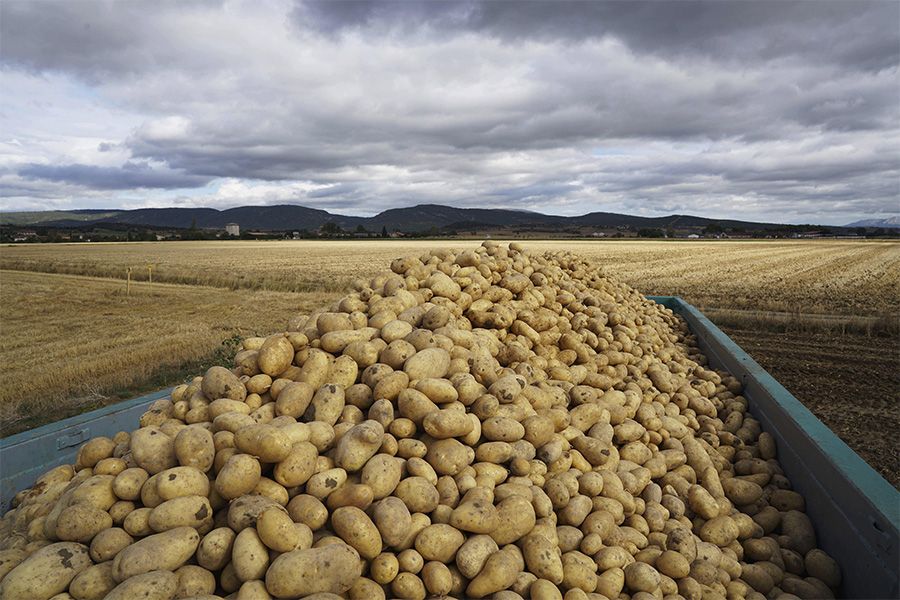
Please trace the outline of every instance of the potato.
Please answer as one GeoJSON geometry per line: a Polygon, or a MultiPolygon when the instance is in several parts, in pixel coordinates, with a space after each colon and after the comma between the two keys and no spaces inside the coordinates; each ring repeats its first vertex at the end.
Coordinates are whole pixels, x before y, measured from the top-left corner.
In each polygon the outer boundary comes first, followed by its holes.
{"type": "Polygon", "coordinates": [[[76,465],[82,468],[88,468],[93,467],[102,460],[111,457],[116,445],[110,438],[100,436],[92,439],[84,444],[79,450],[76,459],[76,465]]]}
{"type": "Polygon", "coordinates": [[[210,571],[216,571],[221,570],[224,566],[230,562],[232,553],[233,546],[236,535],[233,530],[227,527],[220,527],[211,531],[202,538],[196,553],[198,565],[210,571]]]}
{"type": "Polygon", "coordinates": [[[401,571],[416,574],[420,572],[424,565],[424,560],[419,552],[413,549],[406,548],[398,556],[399,566],[401,571]]]}
{"type": "Polygon", "coordinates": [[[381,328],[381,338],[388,344],[396,340],[403,339],[413,331],[413,325],[404,321],[394,320],[387,323],[381,328]]]}
{"type": "Polygon", "coordinates": [[[184,496],[208,496],[210,487],[209,479],[204,472],[194,467],[182,466],[168,469],[160,473],[156,483],[156,492],[161,500],[170,500],[184,496]]]}
{"type": "Polygon", "coordinates": [[[268,497],[255,494],[250,495],[246,495],[234,500],[228,505],[227,514],[225,521],[230,528],[235,532],[239,532],[246,528],[255,526],[258,516],[265,510],[271,507],[281,510],[285,510],[275,501],[268,497]]]}
{"type": "Polygon", "coordinates": [[[529,571],[539,578],[557,584],[563,582],[563,567],[561,557],[562,555],[557,544],[540,533],[534,533],[525,537],[522,541],[522,551],[524,559],[529,571]]]}
{"type": "Polygon", "coordinates": [[[343,506],[353,506],[365,510],[371,505],[374,498],[371,488],[363,484],[346,483],[328,496],[327,503],[329,510],[334,510],[343,506]]]}
{"type": "Polygon", "coordinates": [[[280,416],[284,415],[298,418],[302,416],[309,406],[315,393],[316,389],[313,385],[307,382],[302,381],[300,382],[290,382],[278,393],[276,401],[276,414],[280,416]]]}
{"type": "Polygon", "coordinates": [[[337,466],[342,468],[349,472],[353,472],[361,470],[372,456],[376,454],[382,443],[384,435],[384,430],[381,424],[372,420],[368,420],[353,427],[343,435],[336,445],[334,460],[337,466]]]}
{"type": "Polygon", "coordinates": [[[633,592],[646,592],[650,593],[659,588],[660,584],[660,575],[651,565],[641,562],[633,562],[624,567],[625,581],[626,587],[633,592]]]}
{"type": "Polygon", "coordinates": [[[101,600],[106,597],[108,593],[116,587],[116,582],[112,576],[112,562],[104,562],[104,563],[93,565],[82,571],[72,580],[68,590],[71,596],[77,600],[101,600]]]}
{"type": "Polygon", "coordinates": [[[523,567],[523,559],[514,546],[508,546],[489,556],[480,572],[466,587],[466,595],[473,598],[481,598],[507,588],[514,582],[518,573],[523,567]]]}
{"type": "Polygon", "coordinates": [[[0,598],[14,600],[47,600],[52,596],[66,590],[74,578],[92,565],[87,546],[73,542],[60,542],[51,544],[39,549],[7,573],[0,583],[0,598]]]}
{"type": "Polygon", "coordinates": [[[391,587],[394,597],[398,598],[422,600],[426,597],[426,590],[423,581],[413,573],[403,572],[398,575],[391,583],[391,587]]]}
{"type": "Polygon", "coordinates": [[[104,600],[131,600],[138,597],[144,600],[170,600],[175,597],[178,586],[178,577],[172,572],[165,570],[155,570],[134,576],[120,583],[106,596],[104,600]]]}
{"type": "Polygon", "coordinates": [[[292,445],[289,453],[283,460],[276,464],[273,473],[276,481],[286,487],[295,487],[306,483],[315,472],[315,462],[318,455],[318,451],[315,446],[308,442],[299,442],[292,445]]]}
{"type": "Polygon", "coordinates": [[[264,581],[259,580],[251,580],[242,583],[234,596],[234,600],[254,600],[258,599],[263,600],[269,600],[273,597],[267,592],[264,581]]]}
{"type": "Polygon", "coordinates": [[[459,397],[459,393],[453,383],[445,379],[437,378],[426,378],[418,380],[415,389],[423,394],[436,404],[446,404],[457,401],[459,397]]]}
{"type": "Polygon", "coordinates": [[[403,366],[403,370],[408,376],[410,380],[418,380],[434,378],[443,378],[449,370],[451,358],[449,353],[445,350],[441,348],[427,348],[418,352],[405,361],[403,366]]]}
{"type": "Polygon", "coordinates": [[[334,511],[331,518],[332,526],[339,537],[358,552],[361,557],[370,560],[382,552],[382,540],[378,529],[365,512],[353,506],[345,506],[334,511]]]}
{"type": "Polygon", "coordinates": [[[132,511],[126,517],[122,524],[122,529],[131,536],[140,537],[152,534],[154,531],[149,524],[149,517],[153,509],[148,507],[143,507],[132,511]]]}
{"type": "Polygon", "coordinates": [[[120,551],[113,560],[113,578],[120,583],[136,575],[158,570],[173,571],[185,563],[195,553],[201,538],[195,529],[188,527],[179,527],[168,531],[151,535],[140,540],[120,551]]]}
{"type": "Polygon", "coordinates": [[[238,401],[243,401],[246,397],[246,390],[239,378],[230,371],[223,367],[213,366],[204,374],[202,382],[202,390],[207,399],[212,401],[222,398],[238,401]]]}
{"type": "Polygon", "coordinates": [[[300,494],[291,499],[287,508],[288,513],[294,522],[305,524],[312,530],[316,530],[322,527],[328,519],[328,511],[318,498],[305,494],[300,494]]]}
{"type": "Polygon", "coordinates": [[[410,512],[401,499],[394,497],[388,497],[378,502],[375,506],[373,518],[377,528],[384,543],[389,546],[398,547],[406,540],[412,528],[412,520],[410,512]]]}
{"type": "Polygon", "coordinates": [[[736,505],[748,505],[757,501],[763,495],[763,489],[756,483],[733,477],[723,481],[722,484],[725,493],[729,500],[736,505]]]}
{"type": "Polygon", "coordinates": [[[556,585],[548,580],[538,579],[529,588],[530,600],[563,600],[563,596],[556,585]]]}
{"type": "Polygon", "coordinates": [[[185,565],[175,571],[178,581],[175,598],[183,598],[197,596],[210,595],[214,594],[216,589],[216,579],[213,573],[202,567],[194,565],[185,565]]]}
{"type": "Polygon", "coordinates": [[[371,561],[370,565],[369,574],[375,582],[383,585],[391,582],[398,575],[400,567],[398,559],[394,554],[385,552],[380,554],[371,561]]]}
{"type": "Polygon", "coordinates": [[[321,421],[333,426],[337,421],[343,411],[345,404],[345,395],[344,388],[335,384],[327,384],[319,388],[314,395],[308,408],[306,414],[311,421],[321,421]]]}
{"type": "Polygon", "coordinates": [[[370,327],[363,327],[359,329],[344,331],[334,331],[325,333],[320,339],[321,348],[327,352],[334,354],[339,354],[349,345],[354,342],[365,342],[370,340],[377,334],[378,330],[370,327]]]}
{"type": "Polygon", "coordinates": [[[341,468],[333,468],[317,473],[311,477],[307,483],[307,492],[311,495],[321,500],[326,498],[330,494],[345,483],[347,479],[347,472],[341,468]]]}
{"type": "Polygon", "coordinates": [[[438,474],[455,476],[471,463],[474,458],[474,452],[465,446],[455,438],[437,440],[428,447],[428,451],[425,458],[432,466],[438,474]]]}
{"type": "Polygon", "coordinates": [[[56,536],[61,540],[88,543],[100,532],[113,526],[113,519],[107,512],[85,503],[71,505],[62,511],[59,516],[56,528],[56,536]]]}
{"type": "Polygon", "coordinates": [[[459,569],[462,575],[468,579],[474,579],[482,569],[489,557],[498,552],[499,549],[495,541],[489,535],[476,535],[469,537],[456,553],[456,565],[459,569]]]}
{"type": "Polygon", "coordinates": [[[19,548],[12,548],[8,549],[0,550],[0,580],[2,580],[5,575],[28,557],[28,553],[19,548]]]}
{"type": "Polygon", "coordinates": [[[513,543],[531,531],[534,527],[536,520],[534,509],[530,501],[520,496],[510,496],[498,504],[499,526],[488,534],[500,545],[513,543]]]}
{"type": "Polygon", "coordinates": [[[429,513],[437,507],[440,499],[439,494],[435,486],[422,477],[410,477],[402,480],[395,490],[394,495],[404,502],[411,513],[419,512],[422,513],[429,513]]]}
{"type": "Polygon", "coordinates": [[[256,527],[259,538],[265,546],[278,552],[288,552],[298,548],[302,540],[300,531],[287,513],[274,507],[269,507],[261,512],[257,520],[256,527]]]}
{"type": "Polygon", "coordinates": [[[224,499],[233,499],[248,493],[254,489],[259,482],[261,475],[261,467],[258,460],[248,454],[234,454],[225,464],[216,476],[215,489],[224,499]]]}
{"type": "Polygon", "coordinates": [[[451,513],[449,523],[458,530],[475,533],[492,533],[500,524],[500,513],[493,504],[493,494],[484,488],[476,487],[469,491],[460,503],[451,513]]]}
{"type": "Polygon", "coordinates": [[[215,455],[215,447],[212,432],[198,425],[193,425],[183,429],[176,435],[174,444],[177,461],[182,467],[192,467],[204,473],[211,469],[215,455]]]}
{"type": "Polygon", "coordinates": [[[156,427],[143,427],[132,433],[130,445],[133,458],[139,467],[143,468],[149,474],[155,474],[177,465],[177,457],[175,451],[174,440],[156,427]]]}
{"type": "Polygon", "coordinates": [[[275,377],[279,375],[289,367],[293,361],[295,352],[293,346],[289,340],[282,335],[277,335],[267,338],[258,351],[257,360],[260,371],[265,374],[271,377],[275,377]]]}
{"type": "Polygon", "coordinates": [[[415,547],[425,561],[435,561],[446,563],[453,561],[455,554],[465,541],[465,536],[455,528],[446,524],[433,524],[423,529],[417,536],[415,540],[415,547]]]}
{"type": "Polygon", "coordinates": [[[359,367],[356,361],[350,356],[339,356],[331,365],[326,379],[326,383],[332,383],[344,388],[348,388],[354,385],[358,376],[359,367]]]}
{"type": "Polygon", "coordinates": [[[234,541],[232,549],[232,564],[235,574],[240,581],[248,581],[260,579],[265,575],[269,562],[269,555],[267,547],[263,544],[255,528],[247,527],[239,532],[234,541]]]}
{"type": "Polygon", "coordinates": [[[432,595],[444,595],[449,594],[452,589],[453,583],[453,576],[449,568],[443,563],[433,561],[424,565],[422,572],[422,580],[428,593],[432,595]]]}
{"type": "Polygon", "coordinates": [[[260,462],[269,463],[276,463],[285,459],[291,452],[292,444],[288,435],[280,428],[267,424],[259,424],[241,428],[235,435],[234,441],[237,449],[244,453],[258,458],[260,462]]]}
{"type": "Polygon", "coordinates": [[[193,495],[174,498],[163,503],[152,509],[148,519],[149,526],[156,532],[162,532],[181,527],[190,527],[202,530],[211,529],[213,513],[209,500],[205,496],[193,495]]]}
{"type": "Polygon", "coordinates": [[[443,439],[464,436],[471,432],[474,426],[471,420],[465,412],[457,410],[439,410],[426,414],[423,420],[423,426],[425,431],[434,438],[439,439],[443,439]]]}
{"type": "Polygon", "coordinates": [[[681,554],[672,550],[668,550],[663,552],[657,557],[655,565],[657,570],[661,573],[676,580],[681,579],[688,576],[690,572],[690,562],[681,554]]]}
{"type": "Polygon", "coordinates": [[[836,588],[840,586],[841,582],[841,573],[840,568],[836,561],[823,551],[818,549],[812,549],[806,555],[804,559],[805,569],[809,575],[818,579],[831,588],[836,588]]]}
{"type": "Polygon", "coordinates": [[[700,529],[700,538],[704,541],[713,543],[721,547],[726,546],[738,538],[739,532],[737,525],[730,517],[722,516],[707,521],[700,529]]]}
{"type": "Polygon", "coordinates": [[[266,573],[265,581],[268,592],[277,598],[287,598],[321,593],[344,594],[362,574],[359,554],[351,546],[341,543],[327,545],[319,548],[296,550],[279,555],[272,563],[266,573]]]}
{"type": "Polygon", "coordinates": [[[712,519],[718,516],[719,512],[719,506],[714,497],[705,489],[699,485],[691,485],[688,494],[688,504],[693,512],[705,519],[712,519]]]}

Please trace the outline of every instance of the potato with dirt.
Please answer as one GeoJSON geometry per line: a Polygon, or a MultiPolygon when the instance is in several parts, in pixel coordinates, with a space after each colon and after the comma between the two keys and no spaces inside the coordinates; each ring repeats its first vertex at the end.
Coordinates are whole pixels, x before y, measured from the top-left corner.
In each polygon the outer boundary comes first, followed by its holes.
{"type": "Polygon", "coordinates": [[[0,582],[0,597],[4,600],[47,600],[53,596],[67,590],[73,579],[92,565],[87,546],[73,542],[60,542],[45,546],[32,554],[7,573],[0,582]]]}
{"type": "Polygon", "coordinates": [[[360,559],[356,551],[345,543],[333,543],[317,548],[297,550],[279,555],[270,565],[265,576],[266,590],[276,598],[288,598],[321,593],[341,594],[349,590],[362,573],[360,559]]]}

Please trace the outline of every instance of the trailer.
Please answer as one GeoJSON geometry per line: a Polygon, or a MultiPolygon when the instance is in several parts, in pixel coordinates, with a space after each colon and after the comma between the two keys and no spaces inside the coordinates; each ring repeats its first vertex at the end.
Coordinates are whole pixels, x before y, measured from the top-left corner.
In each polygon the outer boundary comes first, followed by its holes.
{"type": "MultiPolygon", "coordinates": [[[[840,591],[842,597],[866,599],[899,597],[898,570],[900,562],[900,493],[876,472],[734,342],[699,311],[678,297],[650,297],[684,318],[712,366],[730,373],[742,382],[751,413],[777,441],[779,461],[794,487],[806,499],[806,511],[816,528],[819,546],[838,561],[842,568],[843,582],[840,591]]],[[[0,508],[7,511],[15,494],[31,485],[39,475],[56,466],[74,462],[79,445],[91,438],[134,429],[141,415],[152,402],[170,395],[170,388],[28,431],[0,440],[0,508]]]]}

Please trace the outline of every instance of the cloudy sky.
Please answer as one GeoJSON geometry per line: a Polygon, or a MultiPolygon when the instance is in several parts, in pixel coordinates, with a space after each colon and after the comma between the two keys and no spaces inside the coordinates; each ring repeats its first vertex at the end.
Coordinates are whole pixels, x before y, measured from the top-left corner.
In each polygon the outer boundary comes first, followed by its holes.
{"type": "Polygon", "coordinates": [[[890,1],[456,2],[183,1],[2,0],[0,8],[0,210],[168,206],[225,206],[295,203],[347,214],[372,215],[386,208],[426,203],[515,208],[570,215],[600,210],[645,215],[684,213],[715,217],[835,224],[900,214],[900,2],[890,1]]]}

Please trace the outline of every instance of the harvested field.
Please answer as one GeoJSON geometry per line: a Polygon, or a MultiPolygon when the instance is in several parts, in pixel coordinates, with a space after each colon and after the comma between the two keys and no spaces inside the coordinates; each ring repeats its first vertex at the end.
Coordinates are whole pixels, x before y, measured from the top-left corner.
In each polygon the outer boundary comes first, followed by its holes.
{"type": "MultiPolygon", "coordinates": [[[[647,294],[681,295],[695,306],[779,312],[879,316],[900,313],[900,243],[873,241],[643,241],[527,241],[534,250],[569,249],[598,261],[607,272],[647,294]]],[[[154,264],[153,277],[158,281],[239,289],[259,289],[275,291],[342,291],[354,277],[371,275],[384,268],[392,258],[436,247],[474,248],[480,242],[463,240],[419,241],[192,242],[53,245],[20,245],[0,250],[0,268],[118,278],[125,278],[125,269],[132,266],[134,279],[147,279],[146,265],[154,264]]]]}
{"type": "Polygon", "coordinates": [[[197,286],[132,284],[132,296],[126,296],[122,282],[86,277],[0,271],[0,305],[3,309],[0,360],[4,365],[4,380],[0,390],[0,434],[7,435],[42,423],[57,420],[154,387],[165,387],[202,371],[204,366],[229,361],[240,336],[269,333],[284,323],[286,315],[319,307],[328,297],[321,293],[293,294],[274,292],[233,291],[197,286]]]}
{"type": "MultiPolygon", "coordinates": [[[[19,245],[0,248],[0,268],[13,270],[0,272],[0,323],[6,342],[0,353],[6,367],[6,382],[0,395],[0,431],[4,435],[155,387],[165,387],[201,371],[200,365],[224,361],[230,348],[222,344],[237,334],[266,333],[281,328],[294,310],[309,310],[337,297],[354,278],[384,270],[392,258],[436,247],[472,248],[480,242],[464,240],[420,241],[374,240],[368,241],[213,242],[41,245],[19,245]],[[153,265],[153,289],[134,283],[132,297],[125,298],[125,268],[133,268],[132,279],[147,279],[147,264],[153,265]]],[[[887,433],[896,431],[900,412],[896,409],[900,367],[900,242],[834,241],[527,241],[533,250],[569,249],[595,259],[609,273],[647,294],[679,295],[705,311],[768,370],[892,482],[900,485],[900,465],[887,433]],[[873,444],[866,431],[881,426],[885,434],[873,444]]]]}

